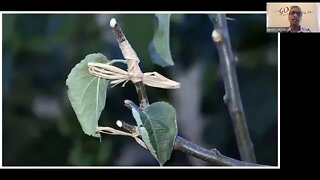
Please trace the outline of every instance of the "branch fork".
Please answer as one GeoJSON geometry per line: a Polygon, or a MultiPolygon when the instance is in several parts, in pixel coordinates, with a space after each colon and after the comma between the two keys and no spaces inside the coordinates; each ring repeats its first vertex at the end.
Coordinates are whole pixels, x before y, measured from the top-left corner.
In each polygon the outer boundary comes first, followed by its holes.
{"type": "MultiPolygon", "coordinates": [[[[125,106],[130,109],[134,108],[138,111],[142,109],[149,104],[145,88],[145,84],[149,86],[170,89],[179,88],[181,84],[168,79],[156,72],[148,73],[142,73],[138,64],[140,61],[136,54],[125,37],[120,28],[117,24],[114,18],[110,20],[110,25],[113,30],[125,59],[129,69],[125,71],[109,64],[93,63],[88,64],[90,73],[95,76],[101,78],[112,80],[111,84],[118,84],[125,81],[124,86],[127,81],[131,80],[135,85],[140,102],[140,107],[139,107],[129,100],[125,100],[125,106]]],[[[209,162],[219,165],[230,166],[267,166],[238,160],[223,155],[216,149],[208,150],[190,142],[177,135],[174,144],[174,149],[178,150],[203,160],[209,162]]],[[[114,135],[118,135],[131,136],[142,146],[147,149],[145,143],[139,138],[140,134],[137,126],[130,125],[122,121],[117,121],[117,125],[129,131],[130,133],[114,129],[110,127],[97,127],[97,132],[99,132],[114,135]]],[[[229,42],[228,36],[224,37],[222,32],[226,31],[225,16],[218,16],[216,26],[218,30],[213,35],[213,41],[217,43],[220,54],[221,57],[225,56],[221,52],[226,49],[230,50],[230,44],[227,49],[224,42],[229,42]],[[221,28],[221,32],[219,28],[221,28]]],[[[233,100],[234,96],[228,97],[229,92],[228,90],[224,98],[225,102],[228,103],[233,100]]],[[[255,161],[254,154],[252,158],[243,158],[248,161],[255,161]]],[[[246,139],[250,142],[250,138],[246,139]]],[[[241,112],[242,109],[237,109],[241,112]]]]}

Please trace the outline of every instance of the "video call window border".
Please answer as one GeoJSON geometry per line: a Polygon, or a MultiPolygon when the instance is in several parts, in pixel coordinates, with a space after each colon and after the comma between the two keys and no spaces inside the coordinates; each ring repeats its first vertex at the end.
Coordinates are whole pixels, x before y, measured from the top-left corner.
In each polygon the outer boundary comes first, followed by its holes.
{"type": "MultiPolygon", "coordinates": [[[[301,31],[295,33],[319,33],[320,33],[320,3],[318,2],[267,2],[266,5],[266,32],[269,33],[290,33],[288,32],[290,25],[289,19],[288,21],[288,25],[279,27],[277,26],[267,26],[269,25],[270,17],[271,15],[267,13],[271,13],[270,10],[270,5],[273,4],[282,4],[285,6],[277,11],[281,14],[279,15],[282,16],[288,17],[290,13],[290,10],[291,6],[298,6],[302,4],[312,4],[316,5],[315,9],[316,9],[314,13],[316,14],[318,24],[317,27],[318,27],[316,31],[312,30],[311,31],[308,27],[306,28],[300,25],[300,27],[302,27],[301,31]],[[289,6],[287,5],[290,4],[289,6]]],[[[303,10],[301,7],[302,22],[303,20],[303,16],[307,14],[308,13],[313,13],[309,10],[303,10]]]]}

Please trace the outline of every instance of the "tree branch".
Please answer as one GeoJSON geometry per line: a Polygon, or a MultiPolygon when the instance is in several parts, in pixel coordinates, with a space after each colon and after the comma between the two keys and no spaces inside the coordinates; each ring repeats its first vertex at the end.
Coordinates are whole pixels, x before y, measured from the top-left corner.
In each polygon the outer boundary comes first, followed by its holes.
{"type": "MultiPolygon", "coordinates": [[[[178,150],[198,158],[208,162],[214,163],[219,165],[232,166],[264,166],[258,164],[250,163],[236,160],[225,156],[219,153],[219,151],[215,149],[213,150],[208,150],[203,148],[188,141],[177,135],[174,144],[174,150],[178,150]]],[[[131,110],[133,107],[137,111],[139,111],[149,104],[145,87],[143,81],[133,82],[136,88],[140,103],[140,108],[133,102],[129,100],[125,100],[125,106],[131,110]]],[[[112,24],[110,21],[110,24],[113,29],[114,33],[118,40],[119,44],[122,43],[130,44],[126,39],[121,31],[120,27],[117,25],[114,19],[112,24]]],[[[132,67],[128,64],[128,72],[131,68],[136,69],[140,69],[138,63],[133,63],[132,67]]],[[[126,123],[126,129],[130,131],[136,128],[130,127],[130,125],[126,123]]],[[[126,51],[130,51],[132,54],[136,54],[133,49],[126,49],[126,51]]],[[[127,58],[127,63],[129,62],[127,58]]],[[[125,57],[127,56],[124,54],[125,57]]],[[[128,59],[131,60],[133,59],[128,59]]]]}
{"type": "MultiPolygon", "coordinates": [[[[185,153],[193,156],[202,160],[219,165],[228,166],[267,166],[265,165],[255,164],[237,160],[223,155],[217,150],[216,149],[208,150],[188,141],[181,137],[177,135],[174,144],[174,149],[185,153]]],[[[141,109],[133,102],[129,100],[125,100],[125,106],[129,108],[131,110],[132,108],[136,110],[137,111],[141,111],[141,109]]],[[[127,123],[126,124],[127,128],[126,129],[130,131],[137,128],[134,126],[127,123]]]]}
{"type": "Polygon", "coordinates": [[[241,100],[240,92],[239,90],[236,72],[236,61],[231,48],[230,40],[228,30],[227,23],[225,15],[217,15],[214,24],[214,30],[212,34],[212,37],[217,46],[220,59],[220,66],[224,83],[225,91],[224,102],[227,104],[231,117],[236,138],[241,159],[248,162],[256,162],[256,160],[252,141],[251,140],[246,122],[246,119],[241,100]]]}
{"type": "Polygon", "coordinates": [[[250,163],[246,162],[237,160],[223,155],[217,150],[216,149],[208,150],[197,145],[191,142],[186,140],[179,136],[177,136],[174,145],[174,149],[177,150],[181,151],[188,154],[205,161],[219,165],[228,166],[267,166],[265,165],[250,163]]]}

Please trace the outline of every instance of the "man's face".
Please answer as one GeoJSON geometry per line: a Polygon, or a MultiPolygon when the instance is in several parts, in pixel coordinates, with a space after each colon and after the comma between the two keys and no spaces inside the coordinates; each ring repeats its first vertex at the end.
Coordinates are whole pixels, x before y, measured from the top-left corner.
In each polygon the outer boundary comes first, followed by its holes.
{"type": "Polygon", "coordinates": [[[290,25],[300,25],[300,24],[302,17],[302,13],[300,9],[296,7],[295,7],[291,9],[289,13],[288,20],[289,18],[290,25]]]}

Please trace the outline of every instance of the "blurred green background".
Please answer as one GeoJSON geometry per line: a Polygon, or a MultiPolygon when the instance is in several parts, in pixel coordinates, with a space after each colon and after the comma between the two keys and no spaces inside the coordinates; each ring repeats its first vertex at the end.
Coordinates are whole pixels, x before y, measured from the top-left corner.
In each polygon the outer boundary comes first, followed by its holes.
{"type": "MultiPolygon", "coordinates": [[[[213,26],[207,15],[201,14],[175,14],[171,16],[170,42],[172,57],[176,66],[164,68],[153,64],[148,53],[148,46],[153,37],[155,21],[154,15],[132,14],[76,14],[63,15],[59,14],[2,14],[2,81],[3,111],[2,130],[3,165],[36,166],[66,166],[73,165],[92,166],[158,166],[157,162],[148,151],[139,146],[132,138],[119,136],[102,135],[102,141],[84,134],[67,97],[65,81],[72,68],[89,54],[101,52],[110,59],[123,58],[112,31],[109,27],[109,20],[115,16],[126,36],[140,58],[142,71],[156,71],[172,79],[181,83],[181,88],[176,90],[168,90],[146,87],[150,102],[167,101],[176,107],[179,135],[197,144],[209,149],[217,148],[222,154],[239,159],[239,155],[228,110],[223,101],[224,89],[219,67],[219,61],[216,47],[211,38],[213,26]]],[[[249,128],[254,145],[257,161],[264,164],[274,165],[278,164],[278,60],[277,34],[267,34],[265,29],[266,23],[265,15],[243,15],[229,14],[226,16],[236,19],[228,21],[230,35],[234,52],[238,58],[237,71],[240,90],[249,128]]],[[[138,103],[136,92],[132,83],[128,83],[124,89],[120,85],[108,90],[106,105],[98,123],[102,126],[116,127],[115,122],[119,119],[134,124],[131,112],[122,104],[126,98],[138,103]]],[[[180,152],[174,150],[171,159],[164,165],[169,166],[212,165],[180,152]]]]}

